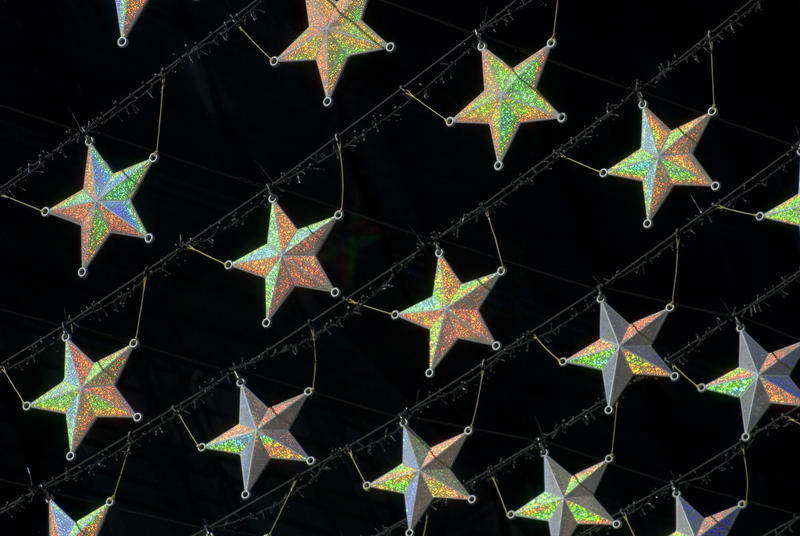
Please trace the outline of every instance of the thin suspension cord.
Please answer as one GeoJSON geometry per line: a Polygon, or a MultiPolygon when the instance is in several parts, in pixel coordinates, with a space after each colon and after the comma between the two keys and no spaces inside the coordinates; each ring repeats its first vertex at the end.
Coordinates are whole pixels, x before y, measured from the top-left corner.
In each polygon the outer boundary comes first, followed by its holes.
{"type": "Polygon", "coordinates": [[[676,235],[675,246],[675,261],[673,282],[672,287],[671,298],[669,303],[674,306],[675,302],[675,297],[676,289],[678,274],[679,252],[680,242],[680,237],[676,235]]]}
{"type": "Polygon", "coordinates": [[[715,80],[714,67],[713,44],[713,40],[709,40],[710,67],[711,73],[711,82],[712,104],[712,108],[716,108],[715,80]]]}
{"type": "Polygon", "coordinates": [[[500,266],[504,268],[504,264],[500,250],[499,243],[494,229],[489,211],[485,211],[485,215],[489,224],[490,230],[493,238],[497,253],[500,264],[500,266]]]}
{"type": "Polygon", "coordinates": [[[225,266],[225,262],[202,251],[197,249],[193,246],[192,245],[188,245],[186,246],[188,250],[193,251],[207,258],[224,266],[225,266]]]}
{"type": "Polygon", "coordinates": [[[315,331],[313,327],[310,327],[311,332],[313,351],[313,367],[311,387],[312,391],[315,389],[316,376],[317,372],[317,355],[316,340],[316,336],[315,331]]]}
{"type": "Polygon", "coordinates": [[[165,77],[162,77],[161,81],[160,92],[160,98],[158,119],[157,130],[157,134],[155,147],[154,154],[158,155],[160,143],[162,122],[163,112],[164,92],[165,88],[165,77]]]}
{"type": "Polygon", "coordinates": [[[402,91],[408,96],[426,108],[431,112],[447,123],[447,119],[445,116],[438,112],[426,103],[420,99],[407,89],[401,87],[402,91]]]}
{"type": "Polygon", "coordinates": [[[429,519],[430,515],[430,512],[427,512],[426,514],[422,532],[422,536],[425,536],[427,529],[429,519]]]}
{"type": "Polygon", "coordinates": [[[635,536],[635,533],[629,520],[627,514],[623,514],[623,517],[626,523],[631,534],[631,536],[635,536]]]}
{"type": "Polygon", "coordinates": [[[495,477],[492,474],[491,479],[492,483],[493,483],[495,488],[502,507],[504,512],[508,512],[508,510],[504,501],[503,497],[501,493],[495,477]]]}
{"type": "Polygon", "coordinates": [[[128,448],[125,453],[121,467],[115,486],[113,493],[111,496],[112,500],[116,497],[127,460],[130,453],[130,448],[128,448]]]}
{"type": "Polygon", "coordinates": [[[472,428],[474,424],[478,409],[479,406],[483,382],[485,373],[485,369],[481,368],[477,394],[474,408],[471,421],[470,422],[469,427],[472,428]]]}
{"type": "Polygon", "coordinates": [[[276,526],[280,518],[291,495],[297,483],[297,479],[293,480],[289,490],[286,495],[283,502],[273,523],[270,529],[265,536],[271,536],[274,532],[276,526]]]}
{"type": "Polygon", "coordinates": [[[272,56],[265,51],[241,26],[238,26],[239,31],[264,55],[268,59],[270,63],[274,63],[278,57],[272,56]]]}
{"type": "Polygon", "coordinates": [[[340,188],[341,194],[339,210],[342,213],[344,204],[344,189],[345,185],[344,176],[344,170],[342,150],[341,140],[339,138],[336,134],[335,138],[340,166],[341,190],[340,188]]]}
{"type": "Polygon", "coordinates": [[[183,414],[177,413],[177,416],[180,421],[191,439],[195,445],[196,448],[199,447],[199,444],[186,423],[182,415],[183,414]]]}
{"type": "Polygon", "coordinates": [[[698,388],[699,384],[695,382],[687,375],[676,365],[673,365],[672,368],[688,381],[696,388],[698,388]]]}
{"type": "Polygon", "coordinates": [[[556,25],[557,21],[559,4],[559,0],[556,0],[555,7],[554,17],[553,22],[553,27],[552,32],[551,39],[555,39],[556,31],[556,25]]]}
{"type": "Polygon", "coordinates": [[[717,208],[720,210],[727,211],[739,214],[748,216],[757,217],[757,214],[740,210],[719,205],[717,208]]]}
{"type": "Polygon", "coordinates": [[[748,468],[746,452],[743,446],[741,450],[745,476],[745,485],[746,483],[744,503],[748,505],[749,493],[749,489],[750,485],[748,468]]]}
{"type": "Polygon", "coordinates": [[[134,338],[138,339],[143,310],[147,280],[147,275],[144,275],[142,283],[142,287],[141,298],[139,308],[135,334],[134,338]]]}
{"type": "Polygon", "coordinates": [[[547,353],[555,359],[557,363],[561,364],[559,357],[554,354],[544,343],[538,336],[539,335],[534,335],[533,338],[547,353]]]}
{"type": "Polygon", "coordinates": [[[354,457],[353,453],[351,449],[348,449],[348,454],[358,474],[358,475],[362,481],[362,483],[366,483],[367,482],[362,473],[354,457]]]}
{"type": "Polygon", "coordinates": [[[614,418],[612,431],[611,446],[610,453],[613,457],[614,453],[617,428],[618,410],[619,402],[617,401],[614,407],[614,418]]]}
{"type": "Polygon", "coordinates": [[[385,314],[391,316],[392,316],[392,313],[388,311],[369,305],[365,303],[361,303],[355,300],[351,299],[347,299],[346,301],[351,304],[385,314]]]}
{"type": "Polygon", "coordinates": [[[1,194],[0,197],[4,198],[36,211],[41,213],[41,209],[34,206],[25,202],[5,194],[1,194]]]}
{"type": "Polygon", "coordinates": [[[601,171],[597,168],[595,168],[577,160],[570,157],[562,153],[560,157],[576,164],[592,171],[596,173],[598,173],[601,171]]]}
{"type": "Polygon", "coordinates": [[[20,392],[14,383],[6,370],[5,366],[0,367],[0,371],[5,375],[9,383],[14,391],[18,397],[21,403],[26,403],[20,392]]]}

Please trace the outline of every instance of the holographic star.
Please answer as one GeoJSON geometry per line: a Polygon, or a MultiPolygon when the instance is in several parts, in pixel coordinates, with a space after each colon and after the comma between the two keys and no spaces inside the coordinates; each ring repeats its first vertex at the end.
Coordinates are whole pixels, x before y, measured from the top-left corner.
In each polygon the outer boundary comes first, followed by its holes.
{"type": "Polygon", "coordinates": [[[797,226],[800,225],[800,194],[794,196],[768,211],[764,213],[764,218],[775,221],[797,226]]]}
{"type": "Polygon", "coordinates": [[[706,114],[671,130],[647,108],[642,108],[641,148],[606,171],[609,175],[642,181],[647,221],[651,221],[671,190],[673,186],[712,186],[712,181],[694,155],[695,148],[708,123],[711,116],[706,114]]]}
{"type": "Polygon", "coordinates": [[[676,497],[676,530],[669,536],[726,536],[731,529],[742,507],[737,506],[727,509],[707,517],[704,517],[699,513],[681,497],[676,497]]]}
{"type": "Polygon", "coordinates": [[[429,349],[429,368],[426,374],[431,377],[435,368],[458,339],[485,344],[495,344],[482,316],[478,310],[499,277],[498,272],[462,283],[441,255],[438,259],[432,296],[400,312],[399,317],[430,330],[429,349]]]}
{"type": "Polygon", "coordinates": [[[80,519],[76,522],[57,505],[53,500],[48,500],[49,514],[49,536],[97,536],[101,529],[110,505],[106,502],[100,507],[80,519]]]}
{"type": "Polygon", "coordinates": [[[366,24],[362,20],[366,6],[367,0],[305,0],[308,19],[308,28],[276,58],[278,62],[311,60],[316,61],[325,94],[324,105],[330,106],[332,102],[332,94],[340,78],[347,59],[351,56],[384,49],[390,52],[394,50],[394,43],[386,42],[366,24]]]}
{"type": "Polygon", "coordinates": [[[670,375],[671,371],[651,346],[662,326],[667,314],[665,310],[652,314],[633,323],[629,323],[604,301],[600,305],[600,338],[596,341],[566,360],[569,364],[602,370],[607,406],[611,408],[634,376],[655,376],[666,377],[670,375]]]}
{"type": "Polygon", "coordinates": [[[742,331],[739,334],[739,367],[706,385],[707,390],[735,397],[740,399],[744,430],[747,434],[753,429],[771,404],[795,406],[800,406],[800,390],[790,376],[800,356],[800,342],[769,353],[757,343],[746,332],[742,331]]]}
{"type": "Polygon", "coordinates": [[[489,125],[496,156],[495,169],[502,169],[502,161],[521,123],[563,118],[536,89],[551,47],[545,47],[514,67],[508,65],[486,49],[481,50],[484,90],[470,103],[452,119],[454,123],[473,123],[489,125]]]}
{"type": "Polygon", "coordinates": [[[241,496],[247,499],[252,486],[264,470],[270,459],[277,459],[313,462],[313,458],[309,458],[289,430],[297,416],[305,401],[306,395],[302,394],[272,406],[267,406],[242,384],[240,388],[239,415],[239,423],[205,445],[206,449],[240,455],[244,491],[241,496]]]}
{"type": "Polygon", "coordinates": [[[568,472],[548,456],[544,456],[545,491],[509,515],[513,517],[519,517],[548,521],[550,536],[570,536],[576,529],[578,525],[612,525],[613,521],[610,515],[597,500],[594,495],[606,467],[606,462],[601,462],[573,475],[568,472]]]}
{"type": "Polygon", "coordinates": [[[262,323],[265,327],[269,326],[272,317],[294,288],[299,287],[328,291],[335,296],[340,293],[331,283],[316,256],[320,248],[330,232],[337,218],[333,217],[309,225],[300,229],[296,227],[277,203],[272,202],[268,232],[267,243],[235,261],[226,261],[226,268],[235,268],[265,278],[266,317],[262,323]]]}
{"type": "Polygon", "coordinates": [[[51,208],[47,209],[46,213],[77,224],[81,226],[81,268],[78,275],[85,275],[88,266],[99,250],[111,234],[116,234],[143,238],[149,243],[153,236],[148,234],[132,203],[132,199],[150,167],[151,163],[149,159],[117,172],[112,171],[93,145],[89,145],[84,177],[83,189],[51,208]]]}
{"type": "Polygon", "coordinates": [[[121,373],[133,348],[130,345],[94,362],[70,340],[65,343],[64,364],[64,379],[57,385],[33,401],[30,406],[36,409],[65,414],[70,451],[67,458],[71,460],[76,450],[95,421],[99,417],[130,417],[138,420],[140,416],[136,414],[117,388],[116,384],[121,373]]]}
{"type": "Polygon", "coordinates": [[[466,500],[474,503],[474,499],[467,491],[454,474],[451,468],[468,435],[463,433],[431,447],[405,425],[403,431],[403,444],[402,463],[384,475],[370,483],[370,488],[404,494],[408,528],[412,530],[435,498],[466,500]]]}
{"type": "Polygon", "coordinates": [[[115,0],[120,37],[117,42],[119,47],[125,47],[128,43],[127,37],[137,20],[145,6],[149,0],[115,0]]]}

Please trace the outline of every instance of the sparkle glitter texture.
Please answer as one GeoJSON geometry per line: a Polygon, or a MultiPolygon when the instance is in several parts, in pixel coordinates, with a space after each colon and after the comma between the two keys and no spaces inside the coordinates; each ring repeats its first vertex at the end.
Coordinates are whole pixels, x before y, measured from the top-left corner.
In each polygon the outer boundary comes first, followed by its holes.
{"type": "Polygon", "coordinates": [[[712,181],[694,155],[694,150],[708,123],[710,116],[703,115],[671,131],[658,117],[645,107],[642,111],[641,146],[637,151],[608,169],[609,175],[641,181],[643,186],[646,217],[651,219],[661,206],[674,185],[685,186],[710,186],[712,181]]]}
{"type": "Polygon", "coordinates": [[[430,330],[429,351],[429,367],[435,368],[458,339],[485,344],[492,344],[493,338],[480,313],[479,309],[496,282],[499,276],[495,273],[462,283],[443,257],[438,257],[432,296],[400,312],[401,318],[430,330]]]}
{"type": "Polygon", "coordinates": [[[467,500],[469,495],[464,487],[450,469],[468,436],[461,434],[431,447],[406,426],[403,430],[403,446],[402,463],[379,478],[371,482],[371,488],[405,494],[405,499],[408,528],[413,528],[428,508],[434,498],[467,500]]]}
{"type": "Polygon", "coordinates": [[[387,43],[368,26],[362,20],[366,6],[367,0],[305,0],[308,19],[308,28],[285,50],[278,57],[279,62],[312,60],[316,61],[322,83],[325,96],[331,97],[343,71],[347,59],[351,56],[384,49],[387,43]]]}
{"type": "Polygon", "coordinates": [[[116,9],[119,28],[120,37],[127,37],[140,15],[149,0],[116,0],[116,9]]]}
{"type": "Polygon", "coordinates": [[[536,89],[550,49],[546,46],[513,68],[487,50],[482,51],[482,65],[484,89],[478,96],[453,118],[455,123],[489,124],[497,161],[502,161],[521,123],[555,119],[559,113],[543,97],[536,89]]]}
{"type": "Polygon", "coordinates": [[[681,497],[676,497],[676,530],[669,536],[727,536],[731,529],[741,509],[737,506],[722,511],[707,517],[704,517],[687,502],[681,497]]]}
{"type": "MultiPolygon", "coordinates": [[[[794,196],[763,214],[766,219],[767,219],[792,225],[800,226],[800,194],[794,196]]],[[[800,175],[798,181],[800,184],[800,175]]]]}
{"type": "Polygon", "coordinates": [[[318,252],[331,230],[336,220],[329,218],[309,225],[300,229],[296,227],[277,203],[272,203],[266,244],[233,262],[233,267],[265,279],[266,318],[270,319],[295,287],[300,287],[325,291],[330,291],[333,287],[316,256],[318,252]]]}
{"type": "Polygon", "coordinates": [[[800,343],[796,343],[781,349],[769,353],[755,341],[743,330],[739,335],[739,367],[707,384],[707,390],[735,397],[740,399],[744,431],[749,432],[753,429],[771,404],[795,406],[800,406],[800,390],[790,376],[800,357],[800,343]]]}
{"type": "Polygon", "coordinates": [[[134,412],[115,385],[132,350],[129,345],[95,362],[91,361],[72,341],[67,341],[65,345],[64,366],[64,379],[57,385],[30,403],[32,408],[65,414],[69,446],[70,451],[75,452],[90,428],[98,417],[133,417],[134,412]]]}
{"type": "Polygon", "coordinates": [[[548,456],[544,456],[545,491],[515,511],[515,516],[548,522],[550,536],[570,536],[579,525],[611,525],[612,517],[596,499],[594,495],[605,470],[606,462],[601,462],[573,475],[548,456]]]}
{"type": "Polygon", "coordinates": [[[81,226],[81,267],[86,268],[111,234],[116,234],[144,238],[147,232],[132,203],[132,199],[150,167],[151,162],[146,160],[117,172],[113,172],[94,146],[89,146],[82,189],[50,209],[49,214],[77,224],[81,226]]]}
{"type": "Polygon", "coordinates": [[[611,406],[615,403],[627,385],[634,376],[646,376],[667,377],[670,373],[668,367],[651,346],[661,328],[667,315],[666,310],[655,313],[630,324],[604,301],[600,306],[600,338],[568,359],[568,364],[602,370],[607,405],[611,406]]]}
{"type": "Polygon", "coordinates": [[[49,536],[97,536],[102,528],[109,506],[105,504],[93,511],[76,522],[67,514],[54,502],[51,499],[48,503],[49,513],[49,536]]]}
{"type": "Polygon", "coordinates": [[[273,406],[267,406],[243,385],[240,389],[239,414],[239,423],[207,444],[206,449],[240,455],[244,490],[249,492],[252,486],[266,467],[270,459],[278,459],[304,461],[308,456],[296,440],[289,430],[304,403],[306,396],[300,395],[273,406]]]}

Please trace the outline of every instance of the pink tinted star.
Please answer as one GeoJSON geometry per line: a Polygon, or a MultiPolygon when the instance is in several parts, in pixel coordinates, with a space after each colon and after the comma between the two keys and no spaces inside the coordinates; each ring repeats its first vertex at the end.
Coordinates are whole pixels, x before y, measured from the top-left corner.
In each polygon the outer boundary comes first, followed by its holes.
{"type": "Polygon", "coordinates": [[[323,104],[329,107],[332,103],[332,94],[340,78],[347,59],[351,56],[384,49],[390,52],[395,48],[393,43],[385,41],[367,25],[362,20],[366,6],[367,0],[306,0],[306,8],[308,19],[308,28],[276,58],[278,62],[311,60],[316,62],[321,79],[325,96],[323,104]]]}
{"type": "Polygon", "coordinates": [[[738,505],[719,512],[708,517],[704,517],[687,502],[682,497],[678,496],[675,501],[676,529],[670,536],[727,536],[731,529],[742,507],[738,505]]]}
{"type": "Polygon", "coordinates": [[[116,10],[120,36],[117,42],[118,46],[123,47],[127,46],[128,42],[127,37],[149,0],[115,0],[116,6],[116,10]]]}
{"type": "Polygon", "coordinates": [[[425,372],[429,377],[433,375],[433,371],[458,339],[491,345],[499,349],[499,343],[494,340],[479,310],[501,273],[497,272],[463,283],[458,278],[443,256],[438,256],[433,292],[430,297],[400,312],[399,317],[430,330],[429,349],[429,369],[425,372]]]}
{"type": "Polygon", "coordinates": [[[265,292],[266,316],[262,323],[266,328],[270,325],[272,317],[293,289],[297,287],[328,291],[335,297],[339,295],[339,289],[333,286],[317,258],[317,254],[339,216],[334,216],[299,229],[293,223],[277,203],[272,202],[266,244],[234,261],[226,261],[225,267],[238,269],[265,279],[265,292]]]}
{"type": "Polygon", "coordinates": [[[111,505],[107,502],[87,515],[75,521],[67,514],[51,499],[48,503],[49,514],[48,531],[49,536],[98,536],[105,520],[106,515],[111,505]]]}

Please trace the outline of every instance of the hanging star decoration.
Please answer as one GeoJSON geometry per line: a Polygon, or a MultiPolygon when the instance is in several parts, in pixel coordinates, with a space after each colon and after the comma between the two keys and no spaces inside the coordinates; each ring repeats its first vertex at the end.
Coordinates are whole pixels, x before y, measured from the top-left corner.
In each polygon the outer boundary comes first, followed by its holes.
{"type": "Polygon", "coordinates": [[[629,323],[603,300],[600,305],[600,338],[566,360],[567,364],[602,370],[608,412],[634,376],[645,376],[668,377],[671,373],[666,364],[651,346],[661,328],[668,313],[663,310],[645,317],[633,323],[629,323]]]}
{"type": "Polygon", "coordinates": [[[332,95],[343,71],[346,61],[351,56],[384,49],[390,53],[395,49],[394,43],[385,41],[367,25],[362,20],[366,6],[367,0],[305,0],[308,19],[308,28],[277,57],[277,62],[302,61],[311,60],[316,62],[320,75],[325,96],[323,103],[326,107],[332,105],[332,95]]]}
{"type": "Polygon", "coordinates": [[[225,265],[226,269],[235,268],[263,278],[265,282],[266,317],[262,322],[265,328],[270,325],[272,317],[294,288],[298,287],[328,291],[335,297],[339,295],[339,289],[333,286],[317,258],[317,254],[339,216],[335,216],[298,229],[276,202],[272,202],[268,230],[267,243],[235,261],[226,261],[225,265]]]}
{"type": "Polygon", "coordinates": [[[463,433],[430,447],[407,426],[403,426],[403,442],[402,463],[390,471],[368,485],[368,489],[376,489],[404,494],[408,528],[413,534],[413,529],[435,498],[465,500],[471,503],[475,503],[475,497],[470,495],[455,475],[451,468],[463,445],[468,434],[463,433]]]}
{"type": "Polygon", "coordinates": [[[678,496],[675,501],[676,529],[670,536],[726,536],[730,531],[741,509],[738,505],[727,509],[707,517],[704,517],[687,502],[682,497],[678,496]]]}
{"type": "Polygon", "coordinates": [[[551,105],[536,89],[544,67],[551,46],[545,47],[514,67],[508,65],[481,45],[481,52],[484,90],[447,124],[460,123],[487,124],[490,128],[496,158],[495,169],[502,170],[502,161],[522,123],[556,119],[563,123],[567,115],[558,113],[551,105]]]}
{"type": "Polygon", "coordinates": [[[800,226],[800,194],[799,194],[792,197],[775,207],[764,213],[764,218],[770,220],[797,226],[800,226]]]}
{"type": "Polygon", "coordinates": [[[64,378],[60,383],[30,403],[30,408],[65,414],[66,419],[69,447],[68,459],[72,459],[76,450],[97,418],[103,417],[132,418],[137,422],[142,416],[134,411],[122,395],[116,385],[133,348],[130,344],[124,348],[116,351],[99,360],[94,362],[69,339],[65,342],[64,363],[64,378]]]}
{"type": "Polygon", "coordinates": [[[499,350],[499,343],[494,340],[479,310],[500,275],[500,271],[463,283],[458,278],[443,256],[438,256],[433,292],[430,297],[400,312],[396,316],[430,330],[429,349],[429,367],[426,373],[429,377],[433,375],[433,371],[458,339],[491,345],[499,350]]]}
{"type": "Polygon", "coordinates": [[[800,406],[800,390],[790,376],[800,356],[800,343],[796,343],[769,353],[744,331],[739,332],[739,366],[735,369],[709,383],[705,386],[707,390],[735,397],[740,399],[743,423],[745,434],[749,433],[756,425],[771,404],[794,406],[800,406]]]}
{"type": "Polygon", "coordinates": [[[574,475],[568,472],[548,455],[544,455],[545,491],[518,509],[509,513],[509,517],[520,517],[548,522],[550,536],[571,536],[579,525],[611,525],[615,524],[610,515],[597,500],[594,495],[607,465],[605,461],[594,465],[574,475]]]}
{"type": "Polygon", "coordinates": [[[75,521],[67,514],[52,500],[48,500],[49,514],[49,536],[97,536],[100,532],[110,505],[108,501],[101,506],[85,516],[75,521]]]}
{"type": "Polygon", "coordinates": [[[242,498],[248,498],[253,485],[265,469],[270,459],[305,461],[310,465],[315,460],[308,456],[289,430],[295,420],[305,401],[307,394],[302,394],[272,406],[268,406],[255,396],[240,380],[239,423],[203,446],[206,449],[240,455],[243,484],[242,498]]]}
{"type": "Polygon", "coordinates": [[[645,226],[649,227],[653,218],[674,186],[709,186],[717,190],[718,185],[712,182],[707,173],[694,155],[695,149],[712,115],[706,114],[671,130],[645,106],[642,110],[641,145],[639,149],[607,170],[601,170],[601,176],[609,175],[641,181],[643,187],[646,216],[645,226]]]}
{"type": "Polygon", "coordinates": [[[119,47],[125,47],[128,43],[127,37],[149,0],[115,0],[117,17],[120,36],[117,42],[119,47]]]}
{"type": "Polygon", "coordinates": [[[82,189],[53,207],[43,209],[43,215],[51,215],[81,225],[81,267],[78,275],[85,276],[90,263],[111,234],[139,237],[149,243],[154,238],[145,229],[132,203],[132,199],[153,162],[149,159],[117,172],[112,171],[109,166],[93,145],[89,145],[82,189]]]}

